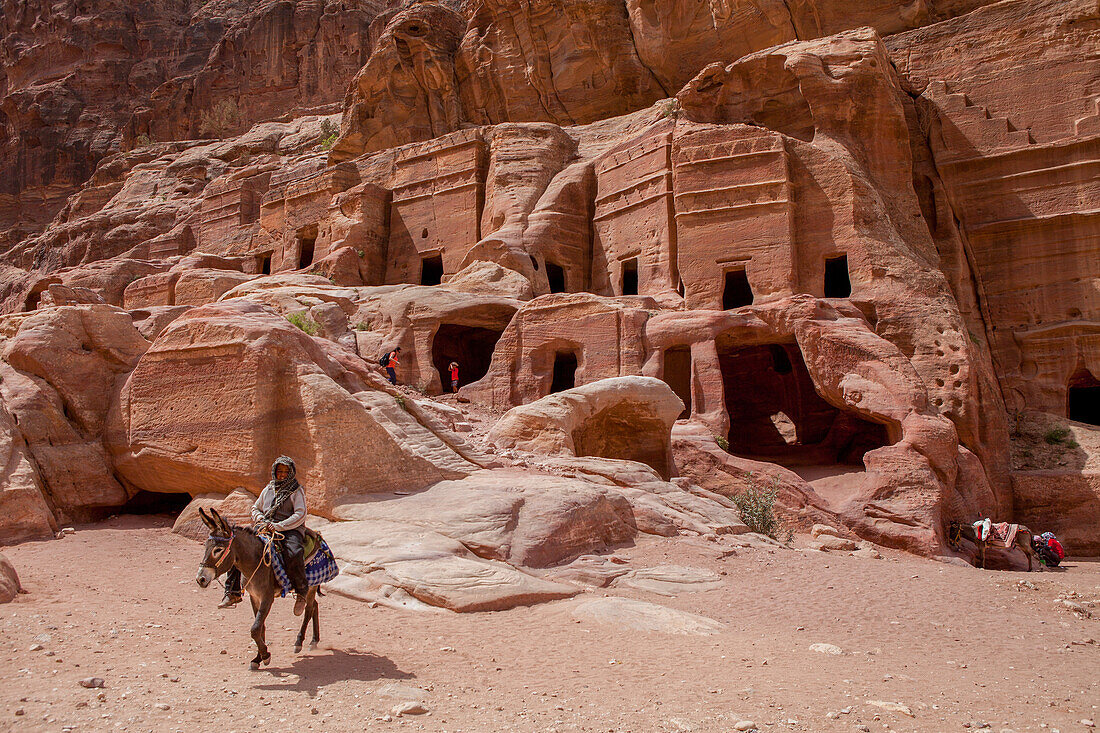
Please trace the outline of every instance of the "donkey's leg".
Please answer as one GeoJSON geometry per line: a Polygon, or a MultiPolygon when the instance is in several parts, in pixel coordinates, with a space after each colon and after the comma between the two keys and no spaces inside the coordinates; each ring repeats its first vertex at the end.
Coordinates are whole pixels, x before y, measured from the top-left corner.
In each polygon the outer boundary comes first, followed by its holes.
{"type": "Polygon", "coordinates": [[[269,591],[267,595],[261,600],[251,630],[251,635],[257,647],[257,655],[250,663],[250,668],[254,670],[258,669],[260,665],[269,663],[271,656],[265,641],[265,623],[273,602],[274,596],[273,591],[269,591]]]}
{"type": "Polygon", "coordinates": [[[306,611],[303,615],[303,619],[294,644],[294,652],[297,653],[301,652],[306,631],[311,619],[310,607],[307,605],[306,611]]]}
{"type": "Polygon", "coordinates": [[[319,604],[315,595],[314,597],[312,607],[312,611],[313,633],[310,648],[315,650],[319,642],[319,604]]]}

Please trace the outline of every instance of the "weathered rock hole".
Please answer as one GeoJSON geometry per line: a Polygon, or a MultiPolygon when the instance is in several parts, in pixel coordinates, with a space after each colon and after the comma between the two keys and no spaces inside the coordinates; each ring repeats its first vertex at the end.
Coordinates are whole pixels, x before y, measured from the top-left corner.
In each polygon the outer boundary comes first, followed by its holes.
{"type": "Polygon", "coordinates": [[[1067,417],[1071,420],[1097,426],[1100,426],[1100,382],[1088,370],[1080,370],[1069,382],[1067,393],[1067,417]]]}
{"type": "Polygon", "coordinates": [[[746,347],[719,346],[719,360],[723,377],[726,406],[730,421],[728,439],[731,453],[792,465],[823,464],[861,464],[863,455],[869,450],[890,444],[885,425],[867,421],[852,411],[836,409],[817,394],[799,348],[794,344],[770,344],[746,347]]]}
{"type": "Polygon", "coordinates": [[[140,490],[119,509],[119,513],[138,514],[168,514],[174,517],[179,515],[192,499],[188,493],[165,493],[140,490]]]}

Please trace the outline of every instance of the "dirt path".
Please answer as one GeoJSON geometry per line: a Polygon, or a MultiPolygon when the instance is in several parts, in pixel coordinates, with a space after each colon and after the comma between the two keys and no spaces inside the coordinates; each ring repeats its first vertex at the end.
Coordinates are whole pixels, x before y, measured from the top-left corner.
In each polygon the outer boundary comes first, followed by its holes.
{"type": "Polygon", "coordinates": [[[1085,601],[1100,599],[1100,563],[1071,562],[1063,573],[982,572],[891,553],[882,561],[786,550],[741,549],[721,560],[730,548],[701,541],[655,539],[617,552],[635,567],[676,564],[724,572],[723,588],[669,598],[639,591],[593,591],[570,601],[489,614],[401,613],[329,595],[322,605],[322,649],[296,656],[290,650],[297,624],[288,601],[278,602],[269,626],[274,666],[250,673],[247,603],[229,612],[215,610],[220,589],[201,591],[194,582],[200,546],[170,533],[165,519],[122,517],[56,541],[4,548],[31,594],[0,608],[0,730],[162,731],[329,730],[528,731],[730,731],[740,721],[753,720],[762,731],[953,731],[987,722],[995,731],[1089,731],[1080,721],[1100,719],[1100,644],[1100,624],[1054,603],[1073,593],[1085,601]],[[627,596],[708,616],[729,625],[715,636],[687,636],[635,631],[572,618],[577,603],[607,594],[627,596]],[[394,705],[420,697],[430,714],[382,720],[394,705]],[[104,677],[105,689],[83,689],[80,678],[104,677]],[[809,650],[817,642],[843,649],[839,656],[809,650]],[[904,704],[913,717],[871,702],[904,704]]]}

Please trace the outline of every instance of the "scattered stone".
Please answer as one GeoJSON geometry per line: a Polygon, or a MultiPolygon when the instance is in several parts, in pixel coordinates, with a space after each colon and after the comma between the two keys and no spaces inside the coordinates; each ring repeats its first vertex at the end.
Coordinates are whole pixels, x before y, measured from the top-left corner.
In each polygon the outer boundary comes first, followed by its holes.
{"type": "Polygon", "coordinates": [[[898,703],[885,701],[871,700],[867,700],[867,704],[873,706],[880,708],[889,712],[893,712],[900,713],[909,717],[916,717],[908,706],[898,703]]]}
{"type": "Polygon", "coordinates": [[[734,730],[739,731],[753,731],[757,729],[755,722],[746,720],[735,723],[734,730]]]}
{"type": "Polygon", "coordinates": [[[89,688],[102,688],[105,686],[105,682],[103,678],[95,677],[89,677],[80,680],[79,683],[82,687],[89,688]]]}
{"type": "Polygon", "coordinates": [[[169,705],[165,703],[159,703],[154,706],[159,710],[166,711],[170,710],[170,705],[169,705]]]}
{"type": "Polygon", "coordinates": [[[21,707],[16,709],[14,713],[16,717],[17,716],[21,716],[25,715],[25,709],[21,707]]]}
{"type": "Polygon", "coordinates": [[[29,651],[33,652],[40,651],[44,649],[44,645],[40,644],[37,643],[32,645],[29,649],[29,651]]]}
{"type": "Polygon", "coordinates": [[[1080,719],[1080,724],[1086,727],[1091,728],[1095,728],[1095,722],[1091,719],[1080,719]]]}
{"type": "Polygon", "coordinates": [[[408,701],[394,706],[391,710],[391,714],[396,717],[408,715],[420,715],[428,713],[429,709],[422,703],[415,701],[408,701]]]}
{"type": "Polygon", "coordinates": [[[823,643],[814,643],[809,646],[809,650],[820,653],[837,656],[844,653],[841,648],[831,644],[823,643]]]}
{"type": "Polygon", "coordinates": [[[840,537],[840,533],[836,528],[821,524],[814,524],[811,530],[811,536],[814,538],[818,538],[824,535],[840,537]]]}

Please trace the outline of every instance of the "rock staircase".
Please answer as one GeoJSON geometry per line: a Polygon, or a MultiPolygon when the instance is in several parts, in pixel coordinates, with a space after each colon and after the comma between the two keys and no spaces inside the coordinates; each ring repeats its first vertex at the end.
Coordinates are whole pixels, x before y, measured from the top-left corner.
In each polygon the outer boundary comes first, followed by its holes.
{"type": "Polygon", "coordinates": [[[1029,131],[1017,129],[1007,118],[992,116],[987,108],[973,103],[966,94],[951,91],[946,81],[932,81],[922,95],[935,105],[943,118],[942,135],[945,146],[958,158],[970,158],[1021,149],[1034,143],[1029,131]]]}

